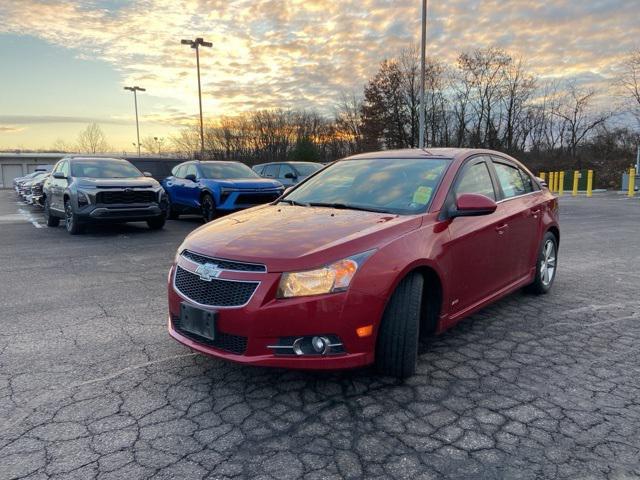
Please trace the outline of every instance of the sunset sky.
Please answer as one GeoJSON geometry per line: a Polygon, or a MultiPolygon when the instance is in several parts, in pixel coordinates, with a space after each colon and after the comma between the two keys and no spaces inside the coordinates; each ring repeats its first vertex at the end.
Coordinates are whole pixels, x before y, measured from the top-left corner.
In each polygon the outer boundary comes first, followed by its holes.
{"type": "MultiPolygon", "coordinates": [[[[49,148],[58,138],[72,144],[85,124],[97,121],[103,128],[110,144],[120,150],[133,150],[135,130],[132,93],[123,91],[123,86],[136,84],[148,89],[139,96],[141,136],[167,137],[196,118],[198,108],[194,53],[179,40],[201,36],[215,45],[201,52],[205,120],[260,108],[314,108],[330,115],[342,93],[358,92],[383,59],[395,55],[403,48],[419,41],[421,0],[94,0],[88,1],[0,0],[0,148],[49,148]]],[[[545,77],[571,77],[604,88],[611,81],[624,54],[640,46],[640,20],[638,0],[430,0],[429,13],[428,54],[452,63],[460,51],[494,44],[526,58],[531,69],[545,77]]]]}

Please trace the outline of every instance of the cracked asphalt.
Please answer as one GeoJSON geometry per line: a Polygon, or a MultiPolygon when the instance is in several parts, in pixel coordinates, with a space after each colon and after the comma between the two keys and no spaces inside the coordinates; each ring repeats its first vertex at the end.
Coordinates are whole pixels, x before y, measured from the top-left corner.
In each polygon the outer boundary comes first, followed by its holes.
{"type": "Polygon", "coordinates": [[[17,205],[12,191],[0,191],[0,479],[75,479],[372,478],[577,478],[640,479],[640,199],[627,199],[618,194],[561,199],[561,238],[559,271],[552,293],[541,298],[517,292],[422,345],[417,375],[404,383],[377,376],[369,369],[338,373],[315,373],[244,367],[197,355],[170,339],[166,332],[166,275],[177,246],[198,220],[170,221],[163,231],[151,232],[143,224],[91,229],[87,234],[72,238],[60,228],[43,228],[40,214],[33,208],[17,205]]]}

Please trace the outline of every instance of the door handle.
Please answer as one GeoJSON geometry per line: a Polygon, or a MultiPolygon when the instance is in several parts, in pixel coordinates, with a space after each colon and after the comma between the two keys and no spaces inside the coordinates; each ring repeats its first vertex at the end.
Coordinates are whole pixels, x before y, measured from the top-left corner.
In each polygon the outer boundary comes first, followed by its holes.
{"type": "Polygon", "coordinates": [[[498,226],[495,229],[499,235],[501,235],[509,228],[508,224],[505,223],[505,224],[498,226]]]}

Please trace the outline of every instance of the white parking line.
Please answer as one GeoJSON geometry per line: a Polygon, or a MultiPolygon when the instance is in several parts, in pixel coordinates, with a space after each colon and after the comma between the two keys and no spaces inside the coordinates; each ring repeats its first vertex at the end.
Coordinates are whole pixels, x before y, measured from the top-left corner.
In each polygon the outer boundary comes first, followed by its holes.
{"type": "Polygon", "coordinates": [[[20,208],[19,211],[22,216],[28,221],[34,225],[34,227],[39,228],[43,228],[44,226],[39,223],[36,219],[30,212],[20,208]]]}

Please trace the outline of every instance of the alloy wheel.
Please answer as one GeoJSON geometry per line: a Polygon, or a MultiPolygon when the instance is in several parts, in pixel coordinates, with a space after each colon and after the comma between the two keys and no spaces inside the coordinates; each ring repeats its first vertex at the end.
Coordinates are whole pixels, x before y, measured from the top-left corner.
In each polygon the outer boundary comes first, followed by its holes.
{"type": "Polygon", "coordinates": [[[203,217],[206,223],[213,220],[215,209],[212,198],[207,194],[203,199],[202,207],[203,217]]]}
{"type": "Polygon", "coordinates": [[[68,231],[71,231],[73,227],[73,215],[72,208],[70,202],[66,202],[68,203],[65,203],[65,226],[68,231]]]}
{"type": "Polygon", "coordinates": [[[550,285],[554,277],[556,268],[556,247],[554,242],[549,238],[545,243],[543,250],[543,253],[540,265],[540,277],[542,284],[546,287],[550,285]]]}

